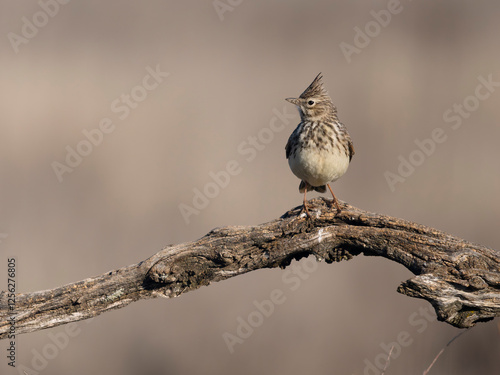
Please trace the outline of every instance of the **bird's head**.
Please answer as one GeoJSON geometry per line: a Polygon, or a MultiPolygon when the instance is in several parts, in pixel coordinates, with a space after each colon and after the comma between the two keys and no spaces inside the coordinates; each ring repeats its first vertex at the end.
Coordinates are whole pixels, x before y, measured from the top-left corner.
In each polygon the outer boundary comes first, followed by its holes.
{"type": "Polygon", "coordinates": [[[319,121],[329,118],[336,118],[337,111],[322,83],[322,77],[321,72],[298,98],[286,98],[287,101],[297,106],[302,120],[319,121]]]}

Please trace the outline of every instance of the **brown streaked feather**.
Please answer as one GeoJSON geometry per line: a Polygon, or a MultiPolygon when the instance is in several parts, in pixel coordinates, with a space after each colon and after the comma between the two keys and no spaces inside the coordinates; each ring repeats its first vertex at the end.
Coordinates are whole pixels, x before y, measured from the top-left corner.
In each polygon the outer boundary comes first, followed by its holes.
{"type": "Polygon", "coordinates": [[[319,97],[328,97],[328,94],[323,85],[322,80],[322,73],[319,73],[313,81],[300,96],[300,98],[319,97]]]}

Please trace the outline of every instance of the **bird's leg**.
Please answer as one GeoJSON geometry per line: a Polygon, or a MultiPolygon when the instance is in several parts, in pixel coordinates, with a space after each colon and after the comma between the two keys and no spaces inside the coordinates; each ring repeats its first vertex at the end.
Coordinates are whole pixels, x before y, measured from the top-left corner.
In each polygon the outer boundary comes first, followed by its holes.
{"type": "Polygon", "coordinates": [[[336,206],[337,212],[338,215],[341,211],[341,209],[338,203],[337,199],[332,190],[329,184],[327,184],[328,187],[331,193],[333,198],[332,203],[336,206]]]}
{"type": "Polygon", "coordinates": [[[307,191],[307,185],[304,191],[303,208],[306,213],[307,217],[310,219],[312,219],[312,216],[311,216],[307,207],[306,195],[307,191]]]}

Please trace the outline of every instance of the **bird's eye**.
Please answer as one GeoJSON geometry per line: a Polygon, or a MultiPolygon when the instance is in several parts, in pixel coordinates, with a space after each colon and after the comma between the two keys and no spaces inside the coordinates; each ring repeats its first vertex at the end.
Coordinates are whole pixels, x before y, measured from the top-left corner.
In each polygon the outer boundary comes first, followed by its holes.
{"type": "Polygon", "coordinates": [[[309,100],[308,103],[309,106],[312,106],[316,103],[312,100],[309,100]]]}

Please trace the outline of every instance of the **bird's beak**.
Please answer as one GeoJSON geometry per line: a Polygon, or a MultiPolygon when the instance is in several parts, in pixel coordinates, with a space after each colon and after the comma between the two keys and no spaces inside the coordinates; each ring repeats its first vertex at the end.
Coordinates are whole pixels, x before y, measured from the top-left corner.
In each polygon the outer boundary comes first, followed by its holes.
{"type": "Polygon", "coordinates": [[[286,98],[285,100],[297,106],[300,106],[300,102],[299,98],[286,98]]]}

